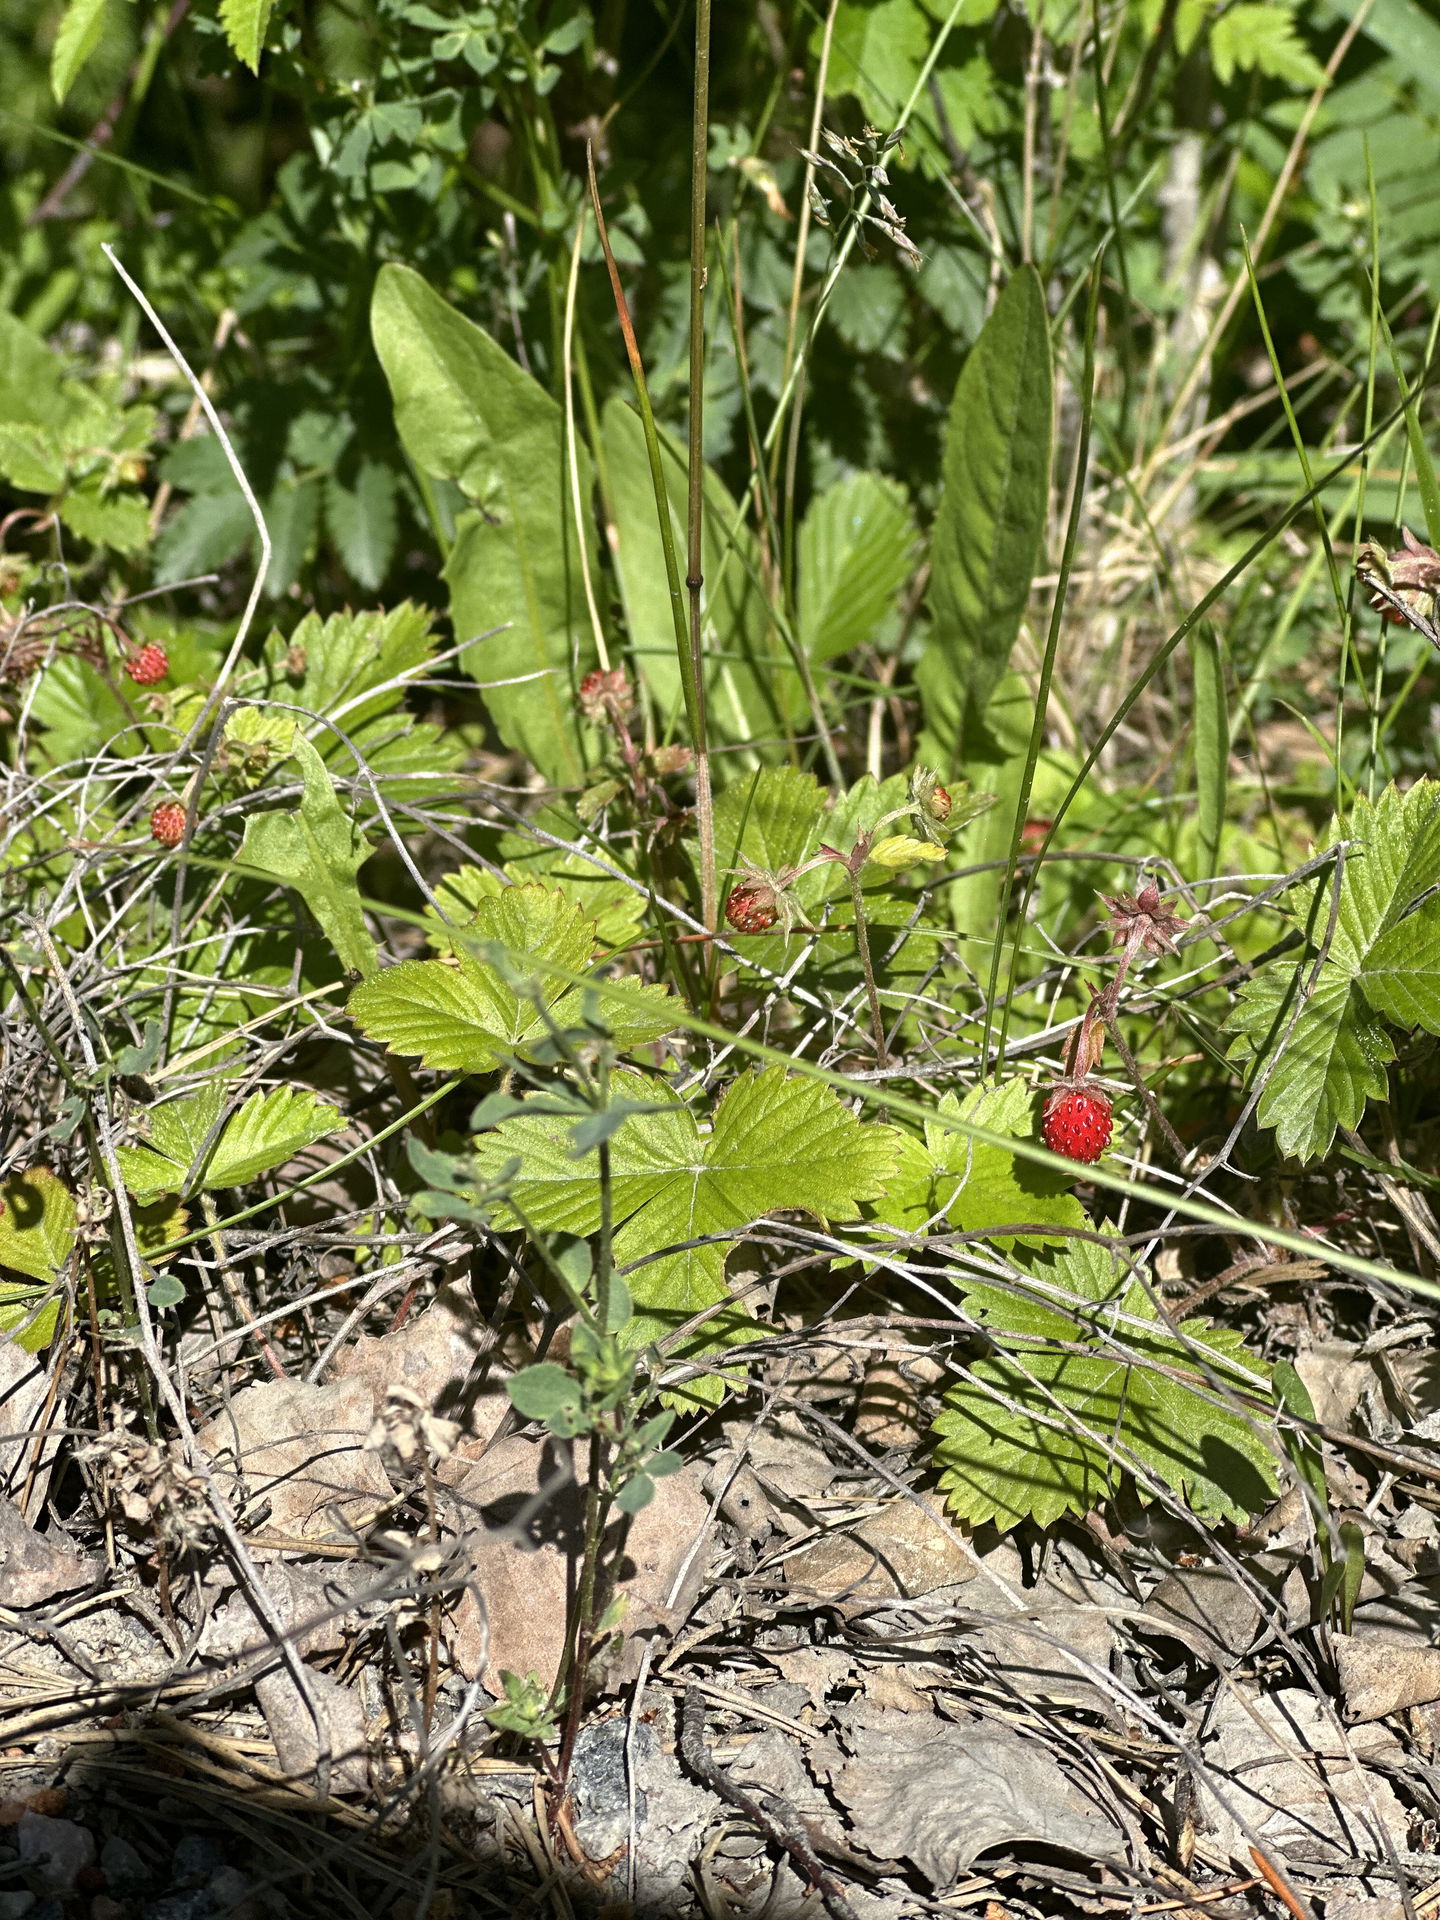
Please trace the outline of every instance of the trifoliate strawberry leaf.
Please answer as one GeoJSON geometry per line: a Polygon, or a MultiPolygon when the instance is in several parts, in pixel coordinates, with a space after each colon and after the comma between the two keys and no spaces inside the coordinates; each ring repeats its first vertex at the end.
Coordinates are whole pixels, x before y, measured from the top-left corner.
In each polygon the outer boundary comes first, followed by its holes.
{"type": "Polygon", "coordinates": [[[499,896],[510,885],[544,883],[579,907],[584,917],[594,922],[595,940],[602,949],[619,950],[639,939],[646,897],[570,853],[541,846],[534,850],[549,860],[505,862],[502,877],[489,868],[473,864],[446,875],[435,887],[436,900],[445,918],[432,907],[426,907],[427,936],[432,949],[441,953],[464,953],[466,940],[473,940],[475,914],[482,902],[499,896]]]}
{"type": "Polygon", "coordinates": [[[340,1130],[346,1123],[341,1111],[306,1089],[280,1088],[253,1094],[222,1122],[228,1083],[218,1079],[194,1094],[148,1111],[148,1143],[119,1147],[118,1158],[127,1189],[140,1200],[190,1187],[208,1191],[244,1184],[286,1163],[305,1147],[340,1130]]]}
{"type": "MultiPolygon", "coordinates": [[[[905,1155],[885,1199],[873,1210],[877,1219],[912,1232],[926,1221],[941,1218],[962,1231],[993,1230],[997,1246],[1056,1244],[1067,1236],[1060,1234],[1005,1232],[1023,1225],[1084,1229],[1091,1223],[1071,1191],[1072,1177],[1042,1169],[1005,1151],[933,1123],[927,1126],[925,1144],[907,1139],[905,1155]]],[[[943,1097],[937,1111],[1016,1138],[1035,1138],[1034,1093],[1026,1081],[1015,1078],[1000,1085],[978,1085],[959,1100],[951,1093],[943,1097]]]]}
{"type": "MultiPolygon", "coordinates": [[[[620,1337],[628,1347],[645,1345],[704,1310],[729,1300],[724,1274],[729,1242],[689,1243],[734,1233],[774,1212],[796,1210],[827,1220],[854,1219],[861,1204],[883,1192],[896,1164],[900,1141],[893,1129],[861,1124],[831,1090],[811,1080],[789,1079],[778,1066],[734,1080],[720,1101],[706,1136],[692,1113],[661,1080],[628,1072],[613,1076],[614,1097],[660,1109],[629,1115],[610,1143],[611,1201],[615,1226],[614,1255],[634,1299],[635,1315],[620,1337]]],[[[599,1158],[574,1155],[571,1122],[541,1111],[507,1121],[475,1142],[479,1173],[491,1177],[516,1158],[521,1164],[509,1191],[512,1224],[584,1236],[600,1228],[599,1158]]],[[[713,1317],[685,1352],[710,1352],[758,1332],[755,1322],[733,1307],[713,1317]]],[[[710,1398],[702,1384],[691,1390],[696,1398],[710,1398]]]]}
{"type": "Polygon", "coordinates": [[[1231,1059],[1255,1058],[1261,1071],[1282,1043],[1285,1051],[1271,1068],[1255,1115],[1261,1125],[1274,1128],[1280,1151],[1302,1160],[1327,1152],[1337,1127],[1356,1128],[1368,1098],[1385,1098],[1388,1090],[1385,1067],[1395,1053],[1383,1026],[1367,1009],[1346,969],[1327,962],[1290,1032],[1295,1007],[1311,971],[1275,964],[1260,970],[1242,989],[1226,1024],[1239,1036],[1230,1048],[1231,1059]]]}
{"type": "Polygon", "coordinates": [[[1292,892],[1285,910],[1306,935],[1313,951],[1299,961],[1274,961],[1245,984],[1225,1025],[1236,1035],[1229,1058],[1252,1061],[1267,1083],[1256,1113],[1260,1123],[1274,1128],[1281,1151],[1306,1160],[1328,1150],[1337,1127],[1357,1127],[1368,1099],[1387,1097],[1386,1067],[1395,1052],[1377,1016],[1440,1033],[1440,908],[1417,904],[1440,879],[1440,781],[1422,780],[1405,792],[1388,786],[1374,803],[1358,797],[1348,821],[1331,820],[1330,838],[1349,841],[1331,926],[1334,873],[1325,873],[1292,892]],[[1291,1019],[1321,950],[1326,961],[1291,1033],[1291,1019]]]}
{"type": "Polygon", "coordinates": [[[990,1520],[1004,1530],[1030,1518],[1041,1525],[1093,1508],[1137,1462],[1205,1518],[1243,1519],[1275,1497],[1274,1463],[1259,1420],[1238,1409],[1231,1396],[1241,1393],[1269,1401],[1268,1371],[1232,1332],[1189,1319],[1173,1334],[1159,1319],[1146,1290],[1103,1247],[1077,1241],[1012,1291],[989,1287],[967,1288],[967,1305],[993,1337],[993,1350],[950,1390],[935,1425],[942,1488],[952,1511],[974,1525],[990,1520]]]}
{"type": "Polygon", "coordinates": [[[408,797],[424,787],[451,786],[449,770],[457,764],[462,751],[455,737],[416,719],[407,701],[407,688],[415,684],[439,645],[429,612],[407,601],[389,610],[336,614],[325,620],[309,613],[287,637],[274,631],[266,641],[262,661],[240,684],[240,691],[285,702],[332,722],[301,721],[319,754],[334,771],[353,775],[357,752],[372,772],[383,777],[387,794],[398,790],[408,797]]]}
{"type": "MultiPolygon", "coordinates": [[[[400,1054],[419,1056],[427,1067],[475,1073],[492,1071],[513,1057],[529,1058],[554,1027],[574,1026],[586,1013],[586,991],[571,984],[573,976],[590,970],[595,956],[595,926],[561,892],[537,886],[512,886],[479,903],[462,942],[472,950],[455,960],[405,961],[354,989],[348,1012],[363,1032],[400,1054]],[[493,960],[476,956],[488,946],[496,950],[493,960]]],[[[675,1002],[662,986],[627,981],[617,983],[594,1003],[593,1014],[607,1026],[616,1045],[626,1049],[658,1038],[673,1028],[675,1002]]]]}

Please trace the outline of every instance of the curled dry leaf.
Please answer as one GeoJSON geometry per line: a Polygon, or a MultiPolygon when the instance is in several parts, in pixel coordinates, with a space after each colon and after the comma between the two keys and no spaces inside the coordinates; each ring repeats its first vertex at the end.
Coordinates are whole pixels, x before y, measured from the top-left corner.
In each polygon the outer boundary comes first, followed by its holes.
{"type": "Polygon", "coordinates": [[[984,1853],[1027,1840],[1096,1860],[1122,1850],[1121,1832],[1069,1779],[1043,1745],[987,1720],[948,1721],[916,1714],[861,1706],[848,1716],[842,1739],[847,1752],[828,1768],[832,1789],[849,1814],[855,1842],[879,1861],[907,1857],[936,1888],[950,1884],[984,1853]]]}

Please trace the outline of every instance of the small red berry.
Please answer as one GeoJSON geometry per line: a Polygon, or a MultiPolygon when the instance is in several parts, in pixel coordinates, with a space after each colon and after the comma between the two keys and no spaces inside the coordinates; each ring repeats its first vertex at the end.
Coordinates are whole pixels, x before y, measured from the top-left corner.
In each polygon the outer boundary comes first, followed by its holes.
{"type": "Polygon", "coordinates": [[[952,799],[946,788],[937,784],[930,795],[929,810],[936,820],[942,823],[948,819],[952,811],[952,799]]]}
{"type": "Polygon", "coordinates": [[[779,905],[774,889],[763,880],[741,881],[731,889],[725,904],[725,917],[733,929],[744,934],[762,933],[773,928],[779,919],[779,905]]]}
{"type": "Polygon", "coordinates": [[[1084,1164],[1092,1164],[1099,1160],[1111,1140],[1113,1123],[1111,1101],[1104,1092],[1096,1088],[1071,1086],[1058,1088],[1047,1101],[1042,1118],[1042,1130],[1045,1143],[1052,1151],[1084,1164]]]}
{"type": "Polygon", "coordinates": [[[168,655],[163,647],[153,643],[147,643],[123,662],[124,670],[138,686],[152,686],[167,677],[169,670],[168,655]]]}
{"type": "Polygon", "coordinates": [[[177,801],[163,801],[153,809],[150,819],[151,838],[162,847],[171,848],[179,845],[184,835],[186,820],[186,809],[177,801]]]}

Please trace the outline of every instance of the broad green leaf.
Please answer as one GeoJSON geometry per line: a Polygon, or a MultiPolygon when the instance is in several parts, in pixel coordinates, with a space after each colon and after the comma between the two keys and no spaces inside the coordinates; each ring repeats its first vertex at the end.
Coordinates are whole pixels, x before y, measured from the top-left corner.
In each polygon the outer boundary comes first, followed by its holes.
{"type": "Polygon", "coordinates": [[[929,599],[932,625],[916,675],[929,730],[946,743],[945,760],[955,762],[962,738],[979,726],[991,694],[1005,672],[1042,552],[1048,502],[1052,425],[1052,379],[1048,316],[1039,274],[1027,264],[1013,274],[964,364],[950,410],[943,470],[944,488],[933,534],[929,599]]]}
{"type": "Polygon", "coordinates": [[[228,42],[238,58],[253,72],[257,73],[266,30],[276,0],[220,0],[219,17],[228,42]]]}
{"type": "Polygon", "coordinates": [[[76,1240],[76,1205],[69,1191],[52,1171],[39,1167],[8,1177],[0,1187],[0,1266],[48,1284],[66,1268],[76,1240]]]}
{"type": "Polygon", "coordinates": [[[51,86],[57,103],[62,103],[82,68],[99,43],[105,24],[106,0],[69,0],[56,33],[51,56],[51,86]]]}
{"type": "Polygon", "coordinates": [[[373,848],[342,807],[329,773],[315,748],[303,736],[294,742],[304,781],[304,793],[297,814],[271,812],[250,817],[238,855],[239,865],[298,889],[346,968],[369,977],[378,971],[378,957],[364,918],[356,877],[373,848]]]}
{"type": "MultiPolygon", "coordinates": [[[[1283,1057],[1270,1073],[1255,1115],[1261,1125],[1274,1128],[1280,1151],[1301,1159],[1315,1158],[1328,1150],[1337,1127],[1357,1127],[1367,1099],[1387,1097],[1386,1065],[1395,1054],[1384,1028],[1366,1008],[1348,971],[1332,963],[1326,963],[1286,1043],[1283,1057]]],[[[1288,1029],[1295,1005],[1311,970],[1308,964],[1297,970],[1293,962],[1265,966],[1242,988],[1226,1024],[1238,1037],[1229,1050],[1232,1060],[1253,1057],[1266,1064],[1288,1029]]]]}
{"type": "MultiPolygon", "coordinates": [[[[663,1109],[629,1116],[611,1142],[614,1253],[635,1301],[636,1317],[621,1337],[626,1346],[641,1346],[729,1296],[724,1276],[729,1244],[685,1245],[706,1235],[728,1235],[774,1211],[794,1209],[828,1220],[854,1219],[862,1202],[880,1197],[896,1163],[901,1141],[892,1128],[861,1124],[828,1088],[772,1068],[734,1080],[716,1108],[708,1137],[663,1081],[634,1073],[616,1075],[614,1095],[663,1109]]],[[[542,1230],[589,1236],[600,1228],[598,1162],[593,1154],[577,1162],[571,1151],[571,1122],[539,1114],[510,1120],[475,1141],[480,1172],[492,1176],[517,1156],[522,1164],[510,1191],[517,1217],[542,1230]]],[[[756,1329],[746,1316],[733,1310],[714,1319],[689,1351],[711,1351],[756,1329]]]]}
{"type": "MultiPolygon", "coordinates": [[[[458,930],[470,925],[481,902],[501,894],[508,885],[542,884],[563,894],[594,924],[595,939],[600,949],[623,950],[640,937],[645,897],[570,851],[531,842],[521,857],[504,861],[503,877],[479,865],[457,869],[436,883],[435,895],[447,918],[443,921],[433,908],[424,909],[430,945],[439,952],[461,951],[458,930]]],[[[574,821],[542,819],[541,825],[573,838],[574,821]]]]}
{"type": "Polygon", "coordinates": [[[1440,1033],[1440,901],[1432,898],[1415,912],[1389,928],[1368,951],[1359,983],[1369,1004],[1378,1013],[1402,1026],[1440,1033]]]}
{"type": "Polygon", "coordinates": [[[136,552],[149,542],[149,505],[140,495],[130,492],[102,492],[98,485],[82,485],[65,494],[59,502],[60,518],[71,530],[95,545],[109,546],[121,552],[136,552]]]}
{"type": "Polygon", "coordinates": [[[889,479],[863,472],[836,483],[812,501],[799,535],[799,623],[801,643],[812,662],[824,662],[870,641],[885,638],[894,621],[897,599],[909,576],[915,555],[915,527],[903,489],[889,479]]]}
{"type": "Polygon", "coordinates": [[[272,544],[270,561],[265,580],[265,590],[272,598],[288,594],[313,551],[318,531],[321,502],[321,483],[316,476],[280,479],[265,501],[264,513],[272,544]]]}
{"type": "Polygon", "coordinates": [[[221,1124],[228,1084],[218,1079],[195,1093],[148,1111],[148,1144],[120,1146],[117,1154],[127,1189],[141,1200],[179,1191],[191,1182],[196,1190],[208,1191],[246,1184],[292,1159],[303,1148],[344,1128],[344,1114],[309,1090],[285,1087],[252,1094],[221,1124]]]}
{"type": "Polygon", "coordinates": [[[1241,1520],[1274,1498],[1276,1475],[1261,1416],[1248,1417],[1226,1402],[1226,1390],[1269,1398],[1267,1371],[1234,1334],[1195,1318],[1182,1324],[1177,1338],[1159,1321],[1145,1288],[1101,1247],[1078,1241],[1012,1290],[967,1287],[967,1307],[985,1323],[995,1345],[947,1395],[935,1428],[942,1487],[951,1510],[972,1524],[990,1521],[1005,1530],[1028,1518],[1046,1526],[1067,1513],[1085,1513],[1114,1490],[1132,1455],[1203,1517],[1241,1520]]]}
{"type": "Polygon", "coordinates": [[[75,1247],[77,1213],[72,1195],[50,1170],[37,1167],[7,1178],[0,1187],[0,1267],[27,1276],[36,1286],[0,1279],[0,1336],[10,1336],[27,1351],[38,1352],[50,1343],[58,1324],[62,1305],[59,1297],[35,1311],[46,1290],[63,1275],[75,1247]]]}
{"type": "MultiPolygon", "coordinates": [[[[475,1073],[492,1071],[516,1056],[527,1057],[552,1028],[576,1024],[585,1011],[586,990],[573,988],[570,977],[590,969],[595,953],[595,927],[562,892],[537,886],[512,886],[481,900],[457,944],[465,949],[458,960],[405,961],[355,988],[348,1012],[363,1032],[401,1054],[419,1056],[427,1067],[475,1073]],[[505,972],[475,954],[490,942],[503,949],[510,964],[505,972]]],[[[664,987],[628,982],[596,1003],[595,1013],[623,1049],[656,1039],[674,1026],[674,1003],[664,987]]]]}
{"type": "MultiPolygon", "coordinates": [[[[926,1144],[932,1165],[928,1197],[930,1214],[940,1211],[951,1225],[965,1231],[995,1230],[996,1245],[1006,1248],[1019,1244],[1037,1246],[1064,1240],[1064,1235],[1007,1234],[1002,1229],[1024,1225],[1087,1228],[1090,1221],[1071,1191],[1072,1177],[1035,1166],[995,1146],[970,1140],[964,1135],[931,1123],[926,1130],[926,1144]]],[[[961,1101],[947,1093],[937,1109],[1013,1138],[1036,1138],[1036,1094],[1027,1082],[1015,1078],[997,1086],[983,1084],[969,1090],[961,1101]]]]}
{"type": "Polygon", "coordinates": [[[64,363],[42,338],[9,311],[0,312],[0,423],[25,423],[47,427],[57,434],[71,410],[64,380],[64,363]]]}
{"type": "MultiPolygon", "coordinates": [[[[1314,966],[1313,954],[1263,967],[1243,988],[1225,1025],[1239,1036],[1229,1049],[1231,1059],[1255,1058],[1256,1072],[1271,1069],[1256,1117],[1275,1129],[1281,1149],[1303,1159],[1327,1151],[1337,1126],[1357,1127],[1367,1099],[1387,1096],[1386,1066],[1395,1053],[1377,1015],[1401,1024],[1440,1032],[1440,911],[1430,901],[1411,911],[1440,880],[1440,782],[1424,778],[1405,792],[1389,785],[1374,803],[1358,797],[1346,824],[1332,819],[1329,838],[1349,840],[1325,967],[1282,1059],[1269,1067],[1301,987],[1314,966]]],[[[1331,869],[1294,891],[1287,912],[1317,952],[1330,933],[1335,870],[1331,869]]]]}
{"type": "Polygon", "coordinates": [[[715,805],[715,841],[718,861],[728,867],[743,862],[775,872],[801,864],[817,852],[827,811],[827,796],[813,775],[788,766],[759,769],[755,775],[735,780],[720,793],[715,805]]]}
{"type": "MultiPolygon", "coordinates": [[[[934,29],[916,0],[882,0],[867,5],[866,0],[840,0],[833,24],[829,92],[834,95],[849,93],[859,100],[870,123],[881,128],[894,125],[930,48],[934,29]]],[[[824,32],[822,24],[815,25],[811,50],[818,55],[824,32]]]]}
{"type": "MultiPolygon", "coordinates": [[[[743,524],[735,532],[736,506],[718,475],[706,468],[702,523],[702,611],[706,664],[707,716],[713,739],[738,743],[773,741],[800,694],[800,683],[789,655],[773,628],[757,579],[759,562],[753,534],[743,524]]],[[[661,726],[673,732],[684,730],[683,697],[657,508],[641,422],[633,408],[616,395],[604,407],[603,431],[616,517],[616,568],[631,644],[659,710],[661,726]]],[[[686,460],[682,444],[661,429],[660,442],[668,510],[678,554],[686,553],[686,460]]]]}
{"type": "MultiPolygon", "coordinates": [[[[481,329],[461,315],[409,269],[388,263],[377,276],[371,316],[374,343],[393,392],[398,432],[410,456],[426,473],[455,481],[478,510],[462,516],[446,567],[456,639],[463,643],[504,627],[462,655],[466,669],[483,686],[485,703],[505,744],[520,750],[555,784],[578,784],[585,768],[585,753],[574,697],[572,666],[583,673],[592,651],[571,502],[562,413],[558,404],[481,329]],[[522,684],[495,684],[531,674],[522,684]]],[[[589,456],[579,450],[581,509],[590,501],[593,483],[589,456]]],[[[595,567],[593,527],[587,510],[581,532],[595,567]]]]}
{"type": "Polygon", "coordinates": [[[0,424],[0,472],[18,489],[46,494],[56,493],[64,486],[67,470],[52,428],[21,420],[0,424]]]}
{"type": "MultiPolygon", "coordinates": [[[[1422,779],[1404,793],[1389,785],[1374,804],[1358,797],[1345,830],[1338,821],[1332,822],[1333,839],[1347,838],[1355,843],[1347,854],[1335,938],[1327,958],[1359,971],[1372,947],[1440,877],[1440,781],[1422,779]]],[[[1321,898],[1308,930],[1318,944],[1328,923],[1328,875],[1313,883],[1321,898]]]]}

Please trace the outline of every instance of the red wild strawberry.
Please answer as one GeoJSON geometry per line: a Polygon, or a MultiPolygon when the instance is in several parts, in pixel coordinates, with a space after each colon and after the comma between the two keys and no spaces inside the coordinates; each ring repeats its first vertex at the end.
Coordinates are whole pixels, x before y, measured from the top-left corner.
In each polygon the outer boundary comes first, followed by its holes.
{"type": "Polygon", "coordinates": [[[726,901],[725,916],[732,928],[741,933],[752,934],[768,931],[776,925],[779,918],[779,906],[774,889],[762,880],[745,880],[732,888],[726,901]]]}
{"type": "Polygon", "coordinates": [[[123,662],[124,670],[138,686],[151,686],[166,678],[169,671],[168,656],[163,647],[153,643],[147,643],[123,662]]]}
{"type": "Polygon", "coordinates": [[[948,819],[952,811],[952,798],[945,787],[937,784],[929,797],[929,810],[936,820],[942,823],[948,819]]]}
{"type": "Polygon", "coordinates": [[[1113,1123],[1110,1098],[1101,1090],[1089,1085],[1057,1087],[1046,1103],[1042,1118],[1042,1131],[1045,1143],[1052,1151],[1084,1164],[1093,1164],[1099,1160],[1111,1140],[1113,1123]]]}
{"type": "Polygon", "coordinates": [[[151,838],[162,847],[171,848],[179,845],[184,835],[186,820],[186,809],[179,803],[173,800],[159,802],[152,812],[150,819],[151,838]]]}

